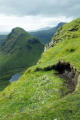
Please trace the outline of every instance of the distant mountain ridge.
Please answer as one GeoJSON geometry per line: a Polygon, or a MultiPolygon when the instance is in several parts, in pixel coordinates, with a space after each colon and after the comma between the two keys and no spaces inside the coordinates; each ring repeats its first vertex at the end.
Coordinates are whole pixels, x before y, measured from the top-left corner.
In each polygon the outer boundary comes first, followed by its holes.
{"type": "MultiPolygon", "coordinates": [[[[67,24],[65,22],[61,22],[55,27],[50,27],[42,28],[36,31],[32,31],[32,32],[29,31],[30,34],[36,37],[44,44],[48,44],[53,36],[59,28],[65,24],[67,24]]],[[[4,41],[8,34],[7,32],[5,33],[0,33],[0,47],[1,45],[4,41]]]]}
{"type": "Polygon", "coordinates": [[[0,35],[0,47],[6,38],[8,36],[6,35],[0,35]]]}
{"type": "Polygon", "coordinates": [[[38,38],[39,38],[40,41],[44,44],[48,44],[52,38],[53,36],[59,28],[65,24],[67,23],[61,22],[55,27],[51,28],[50,28],[46,30],[39,30],[35,32],[31,32],[29,33],[38,38]]]}

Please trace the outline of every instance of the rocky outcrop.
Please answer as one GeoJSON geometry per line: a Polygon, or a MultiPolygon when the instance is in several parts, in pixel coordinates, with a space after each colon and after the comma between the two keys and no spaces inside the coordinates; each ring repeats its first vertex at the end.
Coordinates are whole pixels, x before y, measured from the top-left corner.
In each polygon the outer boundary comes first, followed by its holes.
{"type": "Polygon", "coordinates": [[[58,75],[66,80],[66,84],[67,86],[70,90],[70,92],[73,92],[76,88],[78,81],[79,74],[80,74],[78,70],[77,72],[77,70],[74,66],[70,65],[70,63],[62,61],[59,61],[55,66],[55,70],[59,71],[58,72],[58,75]]]}

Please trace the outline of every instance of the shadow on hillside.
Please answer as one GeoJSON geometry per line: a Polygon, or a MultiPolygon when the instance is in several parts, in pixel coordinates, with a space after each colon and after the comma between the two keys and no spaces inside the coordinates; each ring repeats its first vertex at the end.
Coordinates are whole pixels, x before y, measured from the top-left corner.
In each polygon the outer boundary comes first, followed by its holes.
{"type": "Polygon", "coordinates": [[[8,80],[0,80],[0,92],[3,90],[10,84],[8,80]]]}

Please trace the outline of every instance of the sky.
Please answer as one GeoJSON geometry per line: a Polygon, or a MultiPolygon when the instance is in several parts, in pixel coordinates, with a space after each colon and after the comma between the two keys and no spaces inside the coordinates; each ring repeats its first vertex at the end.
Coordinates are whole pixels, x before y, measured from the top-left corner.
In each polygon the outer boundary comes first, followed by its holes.
{"type": "Polygon", "coordinates": [[[50,27],[55,26],[60,22],[69,22],[76,18],[80,17],[80,1],[78,0],[0,0],[0,32],[9,32],[15,27],[21,27],[28,31],[38,30],[38,29],[46,27],[50,27]]]}

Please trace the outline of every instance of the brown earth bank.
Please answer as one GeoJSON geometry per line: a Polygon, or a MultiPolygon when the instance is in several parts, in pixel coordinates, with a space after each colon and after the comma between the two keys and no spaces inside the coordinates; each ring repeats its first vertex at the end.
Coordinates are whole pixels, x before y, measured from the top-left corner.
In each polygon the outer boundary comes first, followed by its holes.
{"type": "Polygon", "coordinates": [[[65,84],[69,90],[69,92],[65,94],[72,93],[74,91],[75,91],[78,81],[78,80],[80,73],[77,69],[68,62],[65,62],[61,60],[55,65],[53,65],[43,68],[36,68],[35,72],[36,71],[47,71],[54,70],[57,72],[53,74],[55,74],[60,77],[64,79],[65,80],[65,84]]]}

